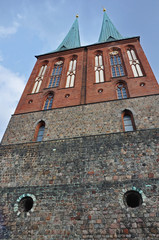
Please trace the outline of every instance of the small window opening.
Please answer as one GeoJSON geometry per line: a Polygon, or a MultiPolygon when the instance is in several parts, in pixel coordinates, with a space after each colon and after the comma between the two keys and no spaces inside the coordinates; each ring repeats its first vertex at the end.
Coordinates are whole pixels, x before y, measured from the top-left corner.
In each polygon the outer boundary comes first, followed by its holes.
{"type": "Polygon", "coordinates": [[[45,122],[44,121],[40,121],[37,126],[35,132],[34,136],[34,140],[39,142],[42,141],[44,133],[45,127],[45,122]]]}
{"type": "Polygon", "coordinates": [[[136,191],[129,191],[127,192],[126,192],[124,196],[124,200],[127,206],[133,208],[139,207],[143,202],[142,197],[140,193],[136,191]]]}
{"type": "Polygon", "coordinates": [[[99,89],[98,92],[98,93],[102,93],[103,91],[103,89],[99,89]]]}
{"type": "Polygon", "coordinates": [[[43,109],[46,110],[52,109],[52,107],[54,95],[55,94],[51,93],[47,96],[47,100],[46,98],[43,109]]]}
{"type": "Polygon", "coordinates": [[[132,112],[128,110],[124,110],[122,114],[123,126],[125,132],[130,131],[135,131],[136,129],[134,120],[132,112]]]}
{"type": "Polygon", "coordinates": [[[27,197],[23,197],[20,202],[19,205],[19,209],[20,207],[21,211],[26,212],[28,212],[32,209],[33,205],[33,199],[31,197],[25,196],[27,197]]]}
{"type": "Polygon", "coordinates": [[[66,93],[65,98],[67,98],[71,95],[69,94],[67,94],[66,93]]]}
{"type": "Polygon", "coordinates": [[[117,86],[117,93],[118,99],[124,99],[128,98],[127,90],[125,84],[121,83],[120,82],[117,86]]]}
{"type": "Polygon", "coordinates": [[[145,83],[143,82],[139,84],[141,85],[139,86],[144,87],[145,85],[145,83]]]}

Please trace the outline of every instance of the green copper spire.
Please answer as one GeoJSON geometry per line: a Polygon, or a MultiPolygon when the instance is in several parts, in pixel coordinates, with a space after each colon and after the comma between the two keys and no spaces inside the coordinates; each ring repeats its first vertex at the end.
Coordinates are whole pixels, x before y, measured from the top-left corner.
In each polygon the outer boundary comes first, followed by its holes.
{"type": "Polygon", "coordinates": [[[78,16],[77,14],[76,19],[73,24],[70,30],[62,42],[58,47],[56,50],[57,51],[65,50],[79,47],[81,46],[80,41],[79,29],[78,20],[78,16]]]}
{"type": "Polygon", "coordinates": [[[99,43],[112,41],[116,40],[123,39],[123,38],[119,32],[117,30],[109,18],[106,13],[106,12],[105,8],[103,11],[104,11],[103,21],[101,31],[100,36],[98,41],[99,43]]]}

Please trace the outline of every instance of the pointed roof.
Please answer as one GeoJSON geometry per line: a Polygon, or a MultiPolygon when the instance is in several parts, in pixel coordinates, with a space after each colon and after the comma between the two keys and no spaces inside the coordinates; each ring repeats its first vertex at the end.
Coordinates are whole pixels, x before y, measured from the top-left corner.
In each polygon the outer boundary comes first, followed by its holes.
{"type": "Polygon", "coordinates": [[[103,21],[101,30],[100,35],[98,42],[99,43],[112,41],[117,40],[123,39],[122,35],[119,33],[111,21],[106,13],[106,12],[105,8],[103,11],[104,11],[103,21]]]}
{"type": "Polygon", "coordinates": [[[70,30],[62,42],[58,47],[56,50],[57,51],[65,50],[79,47],[81,46],[80,41],[79,29],[78,20],[78,16],[77,14],[76,19],[73,24],[70,30]]]}

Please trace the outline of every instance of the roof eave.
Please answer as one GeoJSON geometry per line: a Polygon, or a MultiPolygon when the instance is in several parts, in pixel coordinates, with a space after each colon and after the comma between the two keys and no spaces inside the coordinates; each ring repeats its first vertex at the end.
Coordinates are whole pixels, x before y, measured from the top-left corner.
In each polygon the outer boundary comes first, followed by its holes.
{"type": "Polygon", "coordinates": [[[108,41],[97,43],[99,42],[96,43],[84,46],[82,46],[75,48],[71,48],[58,51],[55,50],[55,51],[43,54],[38,55],[34,56],[37,58],[43,56],[52,54],[62,52],[70,51],[71,50],[83,48],[87,48],[95,45],[100,45],[101,44],[115,42],[120,41],[127,40],[131,39],[136,38],[140,41],[140,36],[136,36],[128,38],[117,39],[119,40],[108,41]]]}

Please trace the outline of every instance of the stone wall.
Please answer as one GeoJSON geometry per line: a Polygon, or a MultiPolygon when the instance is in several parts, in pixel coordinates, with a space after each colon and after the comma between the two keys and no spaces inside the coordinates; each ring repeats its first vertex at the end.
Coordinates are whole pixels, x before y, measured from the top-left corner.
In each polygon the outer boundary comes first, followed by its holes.
{"type": "Polygon", "coordinates": [[[159,104],[159,95],[155,95],[153,96],[149,96],[119,100],[112,101],[73,107],[70,107],[57,109],[42,111],[29,113],[16,115],[13,115],[11,119],[1,144],[10,144],[19,143],[32,142],[34,138],[35,129],[38,122],[41,120],[45,121],[46,125],[43,139],[44,141],[56,139],[60,139],[69,138],[92,135],[105,134],[120,132],[123,132],[123,128],[121,116],[123,110],[128,109],[132,112],[134,117],[136,128],[138,130],[158,128],[159,126],[158,117],[159,119],[159,112],[158,108],[159,104]]]}
{"type": "Polygon", "coordinates": [[[132,132],[108,134],[75,138],[62,140],[46,141],[39,143],[32,143],[1,146],[0,151],[1,160],[0,164],[1,186],[1,195],[0,202],[1,210],[0,221],[1,225],[0,232],[0,239],[47,240],[53,239],[56,240],[67,239],[80,240],[101,239],[105,240],[116,239],[127,239],[150,240],[159,238],[159,217],[158,213],[159,199],[159,175],[158,168],[159,156],[158,147],[159,133],[157,129],[152,129],[132,132]],[[124,194],[129,190],[134,190],[142,195],[143,202],[139,207],[133,208],[127,206],[123,201],[124,194]],[[24,194],[32,194],[34,201],[33,208],[28,212],[21,212],[18,199],[22,198],[24,194]]]}

